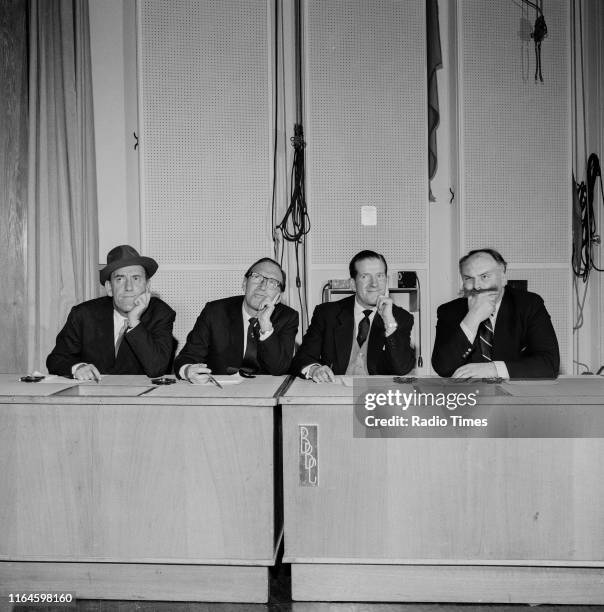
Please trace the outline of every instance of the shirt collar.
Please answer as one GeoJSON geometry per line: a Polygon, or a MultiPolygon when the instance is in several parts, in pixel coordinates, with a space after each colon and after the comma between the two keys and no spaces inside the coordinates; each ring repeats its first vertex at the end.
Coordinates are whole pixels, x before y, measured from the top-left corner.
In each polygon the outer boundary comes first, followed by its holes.
{"type": "Polygon", "coordinates": [[[375,314],[377,307],[367,308],[359,304],[355,296],[354,311],[354,316],[356,321],[364,317],[364,310],[370,310],[372,311],[368,318],[372,319],[375,314]]]}
{"type": "Polygon", "coordinates": [[[113,317],[114,325],[117,325],[120,329],[123,325],[123,322],[128,320],[128,318],[122,315],[114,308],[113,311],[113,317]]]}
{"type": "Polygon", "coordinates": [[[245,308],[244,302],[242,302],[242,308],[241,306],[242,311],[243,321],[247,324],[252,317],[258,318],[257,317],[257,315],[250,315],[245,308]]]}
{"type": "Polygon", "coordinates": [[[501,304],[505,290],[505,287],[503,293],[502,291],[502,295],[500,299],[496,302],[494,311],[493,312],[490,316],[491,319],[496,320],[501,304]]]}

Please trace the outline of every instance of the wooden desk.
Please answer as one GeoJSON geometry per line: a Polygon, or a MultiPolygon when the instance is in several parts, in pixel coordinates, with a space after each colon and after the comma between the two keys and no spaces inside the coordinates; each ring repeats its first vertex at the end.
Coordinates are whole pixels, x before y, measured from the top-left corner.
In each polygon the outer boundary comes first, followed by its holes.
{"type": "Polygon", "coordinates": [[[276,396],[286,377],[262,376],[221,390],[214,386],[195,386],[184,383],[154,388],[146,377],[107,377],[98,385],[16,383],[16,376],[3,375],[0,384],[0,592],[73,592],[80,598],[266,602],[268,594],[268,566],[273,565],[281,534],[281,517],[275,513],[275,469],[276,396]]]}
{"type": "MultiPolygon", "coordinates": [[[[327,601],[389,601],[500,602],[604,604],[604,439],[600,438],[372,438],[353,438],[352,388],[333,384],[319,385],[297,379],[282,399],[283,417],[285,562],[292,562],[292,599],[327,601]],[[318,470],[318,486],[310,486],[304,463],[304,446],[310,426],[316,426],[317,441],[311,441],[318,470]]],[[[507,395],[483,398],[483,403],[499,409],[549,407],[558,413],[597,415],[604,407],[604,378],[586,377],[535,385],[503,385],[507,395]]]]}

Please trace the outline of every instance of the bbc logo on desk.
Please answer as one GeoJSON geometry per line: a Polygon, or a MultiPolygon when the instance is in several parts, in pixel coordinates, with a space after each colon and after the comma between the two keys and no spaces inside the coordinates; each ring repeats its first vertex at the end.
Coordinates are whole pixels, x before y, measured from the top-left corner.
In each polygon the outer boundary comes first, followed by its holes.
{"type": "Polygon", "coordinates": [[[317,425],[299,425],[299,486],[305,486],[314,487],[318,486],[318,429],[317,425]]]}

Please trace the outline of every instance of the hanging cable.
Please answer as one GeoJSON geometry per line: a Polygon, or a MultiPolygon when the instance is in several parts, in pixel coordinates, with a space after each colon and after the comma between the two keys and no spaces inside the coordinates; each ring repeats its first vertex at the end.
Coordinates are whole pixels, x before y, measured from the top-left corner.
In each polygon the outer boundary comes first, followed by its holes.
{"type": "Polygon", "coordinates": [[[274,61],[275,81],[273,129],[274,130],[273,147],[273,165],[271,209],[271,222],[273,246],[275,259],[278,259],[277,255],[279,250],[278,241],[279,241],[275,226],[276,222],[276,194],[277,172],[278,138],[279,131],[278,118],[279,112],[278,108],[279,102],[279,60],[280,56],[279,35],[280,30],[279,23],[279,0],[275,0],[274,27],[274,34],[275,46],[274,61]]]}
{"type": "Polygon", "coordinates": [[[521,0],[526,4],[534,8],[538,12],[533,31],[530,35],[533,39],[535,43],[535,54],[536,60],[535,77],[535,81],[539,80],[543,83],[541,52],[541,43],[547,36],[547,27],[543,13],[543,0],[537,0],[538,4],[533,3],[529,0],[521,0]]]}
{"type": "MultiPolygon", "coordinates": [[[[294,155],[291,176],[291,186],[290,203],[281,222],[277,227],[281,232],[284,240],[294,243],[296,263],[296,285],[301,307],[306,314],[306,320],[308,320],[308,313],[306,301],[302,295],[302,280],[300,276],[300,249],[304,250],[305,235],[310,231],[310,220],[307,212],[305,190],[305,170],[304,149],[306,145],[303,135],[303,128],[301,124],[294,124],[294,136],[290,139],[294,148],[294,155]]],[[[302,330],[304,333],[304,320],[303,320],[302,330]]]]}
{"type": "Polygon", "coordinates": [[[578,183],[574,180],[575,190],[575,206],[573,228],[574,233],[572,262],[574,274],[582,279],[587,284],[592,269],[600,272],[604,271],[596,265],[593,254],[594,245],[600,245],[601,239],[597,232],[596,216],[594,209],[594,195],[597,178],[600,178],[600,191],[604,202],[604,190],[599,157],[593,152],[588,159],[587,168],[587,182],[578,183]]]}
{"type": "MultiPolygon", "coordinates": [[[[597,210],[594,210],[594,199],[597,195],[596,178],[600,177],[600,192],[604,206],[604,191],[599,160],[595,153],[588,157],[587,146],[588,141],[587,124],[584,50],[582,2],[572,2],[571,7],[572,37],[571,56],[574,86],[573,91],[573,117],[575,122],[573,156],[573,167],[577,172],[580,165],[579,158],[586,160],[586,182],[580,182],[573,171],[572,180],[572,252],[573,286],[575,297],[576,318],[573,328],[575,373],[578,373],[578,367],[585,367],[583,374],[591,374],[590,368],[577,359],[582,355],[580,343],[584,339],[589,341],[589,337],[578,333],[579,329],[583,327],[585,320],[584,311],[589,289],[590,274],[592,270],[601,271],[596,264],[596,251],[593,247],[601,242],[597,232],[597,210]]],[[[595,374],[600,374],[604,368],[602,365],[595,374]]],[[[598,366],[593,366],[594,372],[598,366]]]]}
{"type": "MultiPolygon", "coordinates": [[[[300,0],[295,0],[295,31],[296,107],[296,122],[294,126],[294,136],[290,138],[294,151],[290,183],[290,203],[282,220],[275,228],[281,232],[284,241],[293,242],[296,262],[296,284],[302,317],[301,326],[303,335],[308,317],[308,306],[306,292],[306,236],[310,230],[310,220],[307,211],[305,189],[305,159],[304,154],[305,142],[302,122],[303,110],[302,67],[302,25],[301,4],[300,0]],[[300,278],[303,271],[304,279],[300,278]]],[[[280,258],[283,259],[284,249],[280,258]]]]}

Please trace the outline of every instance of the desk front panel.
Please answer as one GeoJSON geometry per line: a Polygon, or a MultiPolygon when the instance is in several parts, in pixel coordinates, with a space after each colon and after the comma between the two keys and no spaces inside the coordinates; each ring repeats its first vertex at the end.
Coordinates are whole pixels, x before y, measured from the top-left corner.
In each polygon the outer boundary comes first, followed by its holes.
{"type": "MultiPolygon", "coordinates": [[[[352,390],[329,386],[321,398],[319,385],[297,381],[283,399],[285,560],[295,563],[376,563],[590,565],[604,565],[604,477],[604,440],[600,438],[509,438],[505,439],[353,438],[352,390]],[[300,429],[302,425],[317,425],[318,486],[304,486],[300,463],[300,429]]],[[[570,402],[556,405],[556,410],[573,411],[580,407],[570,402]]],[[[527,411],[536,399],[531,397],[523,403],[527,411]]],[[[508,398],[517,405],[518,396],[508,398]]]]}
{"type": "MultiPolygon", "coordinates": [[[[269,396],[262,405],[246,405],[245,399],[235,397],[228,406],[228,394],[216,390],[217,401],[226,405],[212,405],[212,398],[152,398],[152,393],[139,398],[93,397],[47,398],[0,398],[0,558],[5,560],[104,561],[123,562],[272,564],[279,526],[274,526],[274,400],[269,396]]],[[[283,380],[272,379],[270,394],[275,392],[283,380]]]]}

